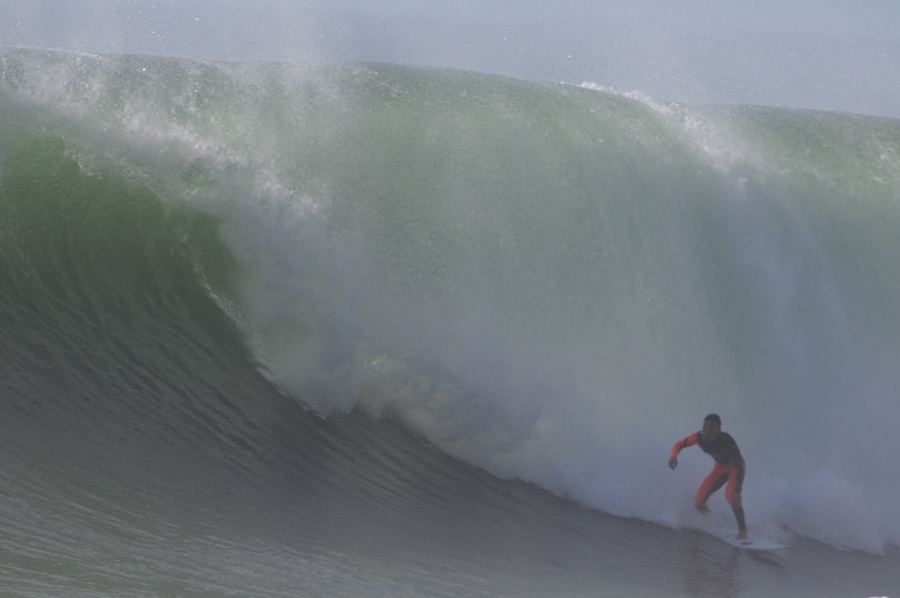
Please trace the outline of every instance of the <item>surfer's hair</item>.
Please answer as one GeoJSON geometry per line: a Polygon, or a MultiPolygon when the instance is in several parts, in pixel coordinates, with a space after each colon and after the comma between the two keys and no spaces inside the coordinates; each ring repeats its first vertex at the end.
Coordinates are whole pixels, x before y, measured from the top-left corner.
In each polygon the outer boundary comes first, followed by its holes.
{"type": "Polygon", "coordinates": [[[716,423],[721,427],[721,419],[719,415],[714,413],[710,413],[704,418],[704,422],[707,421],[712,421],[716,423]]]}

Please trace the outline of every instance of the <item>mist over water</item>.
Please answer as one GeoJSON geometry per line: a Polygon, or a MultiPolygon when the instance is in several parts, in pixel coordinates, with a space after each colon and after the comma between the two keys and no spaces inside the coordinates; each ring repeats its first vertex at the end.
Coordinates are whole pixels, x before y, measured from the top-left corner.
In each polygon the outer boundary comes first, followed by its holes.
{"type": "Polygon", "coordinates": [[[751,5],[717,0],[676,3],[648,0],[627,3],[567,1],[550,4],[525,0],[481,2],[458,0],[422,4],[402,1],[364,2],[291,2],[275,0],[249,4],[237,1],[209,3],[196,0],[175,3],[67,2],[62,8],[53,2],[0,1],[0,46],[31,46],[106,53],[134,53],[221,60],[355,60],[446,67],[545,81],[589,82],[626,92],[639,91],[660,100],[696,103],[754,104],[832,110],[898,117],[900,90],[900,35],[896,27],[900,12],[895,2],[877,1],[856,5],[840,2],[756,2],[751,5]]]}

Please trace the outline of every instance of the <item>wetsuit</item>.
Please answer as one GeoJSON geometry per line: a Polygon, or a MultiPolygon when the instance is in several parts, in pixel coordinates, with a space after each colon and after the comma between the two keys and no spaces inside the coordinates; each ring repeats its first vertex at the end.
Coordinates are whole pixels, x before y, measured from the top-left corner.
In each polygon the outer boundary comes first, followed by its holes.
{"type": "Polygon", "coordinates": [[[727,483],[725,494],[727,500],[735,513],[741,531],[746,529],[743,510],[742,506],[734,507],[733,502],[733,493],[741,492],[745,474],[745,463],[735,440],[727,433],[721,431],[715,440],[711,441],[706,440],[702,431],[691,434],[686,438],[675,443],[672,449],[671,458],[675,459],[681,450],[690,446],[699,445],[703,451],[713,457],[715,464],[712,470],[702,483],[695,498],[695,506],[704,511],[706,507],[706,502],[711,495],[727,483]]]}

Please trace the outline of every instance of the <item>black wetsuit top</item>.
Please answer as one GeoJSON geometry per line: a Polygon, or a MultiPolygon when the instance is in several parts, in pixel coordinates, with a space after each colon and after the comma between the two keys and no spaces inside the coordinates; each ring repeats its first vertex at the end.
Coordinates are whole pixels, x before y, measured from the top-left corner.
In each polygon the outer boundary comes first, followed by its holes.
{"type": "Polygon", "coordinates": [[[712,441],[706,440],[702,430],[678,442],[673,449],[673,457],[683,449],[696,444],[706,453],[713,457],[716,462],[724,466],[734,464],[736,471],[734,491],[741,492],[745,474],[745,463],[735,440],[727,432],[720,432],[716,439],[712,441]]]}

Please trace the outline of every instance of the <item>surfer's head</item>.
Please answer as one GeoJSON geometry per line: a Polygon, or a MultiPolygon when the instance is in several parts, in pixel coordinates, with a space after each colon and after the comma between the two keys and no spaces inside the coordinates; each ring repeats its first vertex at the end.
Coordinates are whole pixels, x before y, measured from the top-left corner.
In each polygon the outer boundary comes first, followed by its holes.
{"type": "Polygon", "coordinates": [[[719,435],[721,431],[721,418],[716,413],[711,413],[704,418],[703,425],[703,434],[706,439],[711,440],[715,440],[719,435]]]}

